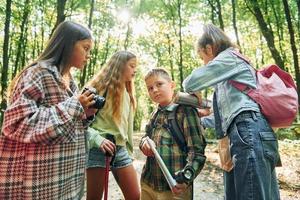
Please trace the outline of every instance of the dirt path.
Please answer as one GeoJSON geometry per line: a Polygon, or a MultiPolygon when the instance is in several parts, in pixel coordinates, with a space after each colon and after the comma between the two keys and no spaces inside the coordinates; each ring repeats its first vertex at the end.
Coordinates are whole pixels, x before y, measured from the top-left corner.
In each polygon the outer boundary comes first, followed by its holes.
{"type": "MultiPolygon", "coordinates": [[[[300,200],[300,141],[280,141],[280,149],[282,162],[285,167],[280,167],[276,169],[278,178],[280,184],[281,200],[300,200]]],[[[218,167],[218,156],[216,142],[213,142],[207,145],[206,151],[207,161],[202,171],[199,176],[195,179],[194,186],[194,200],[223,200],[223,184],[222,171],[218,167]]],[[[139,175],[140,175],[145,161],[145,155],[144,157],[138,148],[138,142],[141,136],[140,132],[135,134],[134,138],[135,152],[135,158],[134,165],[139,175]]],[[[109,182],[109,200],[123,200],[122,194],[111,173],[110,175],[109,182]]]]}

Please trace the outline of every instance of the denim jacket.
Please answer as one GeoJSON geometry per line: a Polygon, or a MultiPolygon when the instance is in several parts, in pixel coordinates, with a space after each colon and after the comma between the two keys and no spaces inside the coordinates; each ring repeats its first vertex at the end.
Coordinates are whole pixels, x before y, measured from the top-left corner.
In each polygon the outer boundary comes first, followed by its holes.
{"type": "Polygon", "coordinates": [[[190,93],[200,91],[208,87],[214,86],[215,88],[217,106],[220,117],[221,122],[221,126],[222,133],[217,133],[217,137],[221,138],[225,136],[227,130],[235,116],[237,116],[240,112],[249,110],[259,112],[259,108],[257,104],[245,94],[241,92],[232,86],[229,82],[229,80],[234,80],[238,82],[243,83],[247,85],[252,88],[256,88],[256,79],[251,66],[247,63],[232,53],[233,48],[229,48],[218,54],[215,58],[204,66],[193,70],[191,74],[183,81],[183,86],[185,91],[190,93]]]}

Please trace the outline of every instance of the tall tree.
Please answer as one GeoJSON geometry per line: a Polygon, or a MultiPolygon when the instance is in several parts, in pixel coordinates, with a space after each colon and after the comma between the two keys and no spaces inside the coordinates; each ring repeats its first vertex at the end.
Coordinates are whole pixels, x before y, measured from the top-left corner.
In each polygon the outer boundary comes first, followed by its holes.
{"type": "MultiPolygon", "coordinates": [[[[26,36],[25,34],[27,29],[26,29],[28,21],[28,17],[30,12],[30,1],[28,0],[26,0],[23,8],[24,8],[21,25],[20,26],[20,33],[19,37],[17,41],[17,48],[15,61],[14,68],[12,75],[12,79],[16,74],[19,68],[21,67],[19,62],[22,61],[21,54],[22,56],[22,52],[25,52],[25,48],[24,50],[26,40],[25,37],[26,36]]],[[[21,62],[21,65],[23,65],[23,62],[21,62]]]]}
{"type": "MultiPolygon", "coordinates": [[[[88,22],[88,26],[91,30],[92,25],[93,17],[94,10],[95,0],[91,0],[90,3],[90,9],[88,22]]],[[[80,86],[83,86],[86,81],[87,75],[87,67],[84,67],[81,74],[79,75],[81,75],[80,78],[80,86]]],[[[92,62],[89,62],[89,69],[91,66],[92,62]]]]}
{"type": "MultiPolygon", "coordinates": [[[[298,94],[300,94],[300,80],[299,65],[297,51],[297,49],[295,41],[295,37],[294,30],[291,19],[291,16],[288,3],[287,0],[282,0],[282,2],[284,6],[284,10],[288,27],[290,38],[291,49],[292,49],[294,65],[297,83],[298,94]]],[[[298,99],[299,103],[300,106],[300,99],[298,99]]]]}
{"type": "Polygon", "coordinates": [[[173,55],[172,54],[174,45],[173,45],[169,34],[166,34],[168,46],[168,48],[169,61],[171,76],[172,80],[175,80],[174,69],[173,57],[173,55]]]}
{"type": "Polygon", "coordinates": [[[218,18],[220,26],[221,29],[224,30],[224,25],[222,13],[222,8],[220,0],[216,0],[217,6],[217,10],[218,18]]]}
{"type": "Polygon", "coordinates": [[[182,10],[183,2],[182,0],[178,0],[175,2],[171,3],[167,3],[163,1],[162,2],[167,10],[168,10],[168,12],[171,17],[172,22],[174,31],[175,34],[178,39],[179,51],[179,57],[178,64],[180,83],[180,89],[183,90],[182,86],[183,78],[184,80],[183,73],[183,46],[182,31],[183,25],[182,10]]]}
{"type": "Polygon", "coordinates": [[[297,26],[299,34],[300,32],[300,0],[296,0],[297,6],[298,18],[297,23],[298,21],[297,26]]]}
{"type": "Polygon", "coordinates": [[[179,46],[179,64],[180,78],[180,82],[181,90],[183,91],[182,83],[183,81],[183,47],[182,42],[183,44],[182,37],[182,12],[181,14],[182,8],[182,2],[181,0],[177,0],[177,12],[179,20],[178,28],[179,46]]]}
{"type": "Polygon", "coordinates": [[[90,6],[89,18],[88,21],[89,21],[88,24],[88,26],[91,30],[93,19],[94,10],[95,4],[95,0],[91,0],[90,3],[91,8],[90,6]]]}
{"type": "Polygon", "coordinates": [[[257,0],[247,0],[246,2],[248,6],[248,8],[257,20],[259,27],[266,41],[267,41],[268,47],[274,60],[275,60],[276,64],[282,68],[284,67],[284,63],[280,55],[280,54],[275,45],[274,39],[274,35],[272,30],[268,25],[266,22],[264,17],[260,8],[260,6],[257,0]]]}
{"type": "Polygon", "coordinates": [[[217,14],[217,16],[220,28],[223,30],[224,30],[224,25],[222,13],[222,9],[221,5],[220,0],[208,0],[209,5],[211,6],[212,14],[212,23],[214,23],[214,15],[217,14]],[[215,4],[216,1],[216,6],[215,4]]]}
{"type": "Polygon", "coordinates": [[[8,74],[9,56],[8,52],[9,44],[10,24],[11,16],[11,7],[12,1],[10,0],[6,0],[6,7],[5,14],[6,12],[5,21],[4,33],[3,52],[3,64],[1,76],[1,108],[0,114],[1,112],[0,120],[1,124],[3,120],[3,110],[7,107],[5,94],[6,93],[8,78],[8,74]]]}
{"type": "Polygon", "coordinates": [[[126,25],[127,29],[125,38],[123,47],[124,47],[125,50],[127,50],[129,45],[129,42],[132,31],[129,20],[126,25]]]}
{"type": "Polygon", "coordinates": [[[55,29],[61,22],[65,21],[66,16],[65,13],[65,9],[66,1],[68,0],[57,0],[57,15],[55,24],[53,30],[52,28],[51,36],[52,34],[55,29]]]}
{"type": "Polygon", "coordinates": [[[276,27],[275,28],[277,33],[279,46],[280,53],[284,63],[286,62],[286,53],[283,48],[285,42],[284,37],[284,26],[283,28],[284,22],[284,18],[280,15],[284,13],[278,12],[278,10],[282,10],[281,5],[278,1],[279,0],[271,0],[270,3],[271,4],[270,6],[273,12],[271,15],[272,16],[274,16],[275,22],[276,27]]]}
{"type": "Polygon", "coordinates": [[[235,33],[237,44],[239,47],[241,46],[239,38],[237,26],[236,11],[236,0],[231,0],[232,8],[232,18],[233,28],[235,33]]]}

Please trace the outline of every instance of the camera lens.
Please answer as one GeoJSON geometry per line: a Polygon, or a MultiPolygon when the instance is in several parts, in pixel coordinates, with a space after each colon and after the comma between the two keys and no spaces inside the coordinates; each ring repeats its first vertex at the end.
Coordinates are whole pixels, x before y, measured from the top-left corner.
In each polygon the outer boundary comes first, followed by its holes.
{"type": "Polygon", "coordinates": [[[189,184],[191,181],[192,183],[192,181],[194,177],[194,173],[195,173],[192,167],[188,166],[186,167],[182,170],[181,170],[176,173],[175,174],[175,180],[179,183],[185,183],[189,184]]]}
{"type": "Polygon", "coordinates": [[[95,95],[94,98],[95,103],[92,105],[93,108],[100,109],[104,107],[105,103],[105,98],[101,96],[97,95],[95,95]]]}

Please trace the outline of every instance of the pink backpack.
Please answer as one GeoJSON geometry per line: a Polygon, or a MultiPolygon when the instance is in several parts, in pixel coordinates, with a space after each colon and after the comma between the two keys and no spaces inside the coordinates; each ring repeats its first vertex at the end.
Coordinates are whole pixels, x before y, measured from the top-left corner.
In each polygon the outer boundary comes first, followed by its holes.
{"type": "MultiPolygon", "coordinates": [[[[257,88],[255,89],[243,84],[232,80],[228,81],[236,88],[246,94],[258,104],[263,115],[265,116],[271,127],[276,128],[282,128],[290,126],[296,118],[298,111],[298,98],[297,89],[293,79],[291,75],[281,69],[276,65],[270,65],[259,70],[256,70],[257,84],[257,88]]],[[[250,63],[247,59],[238,52],[232,51],[232,53],[248,63],[250,63]]]]}

